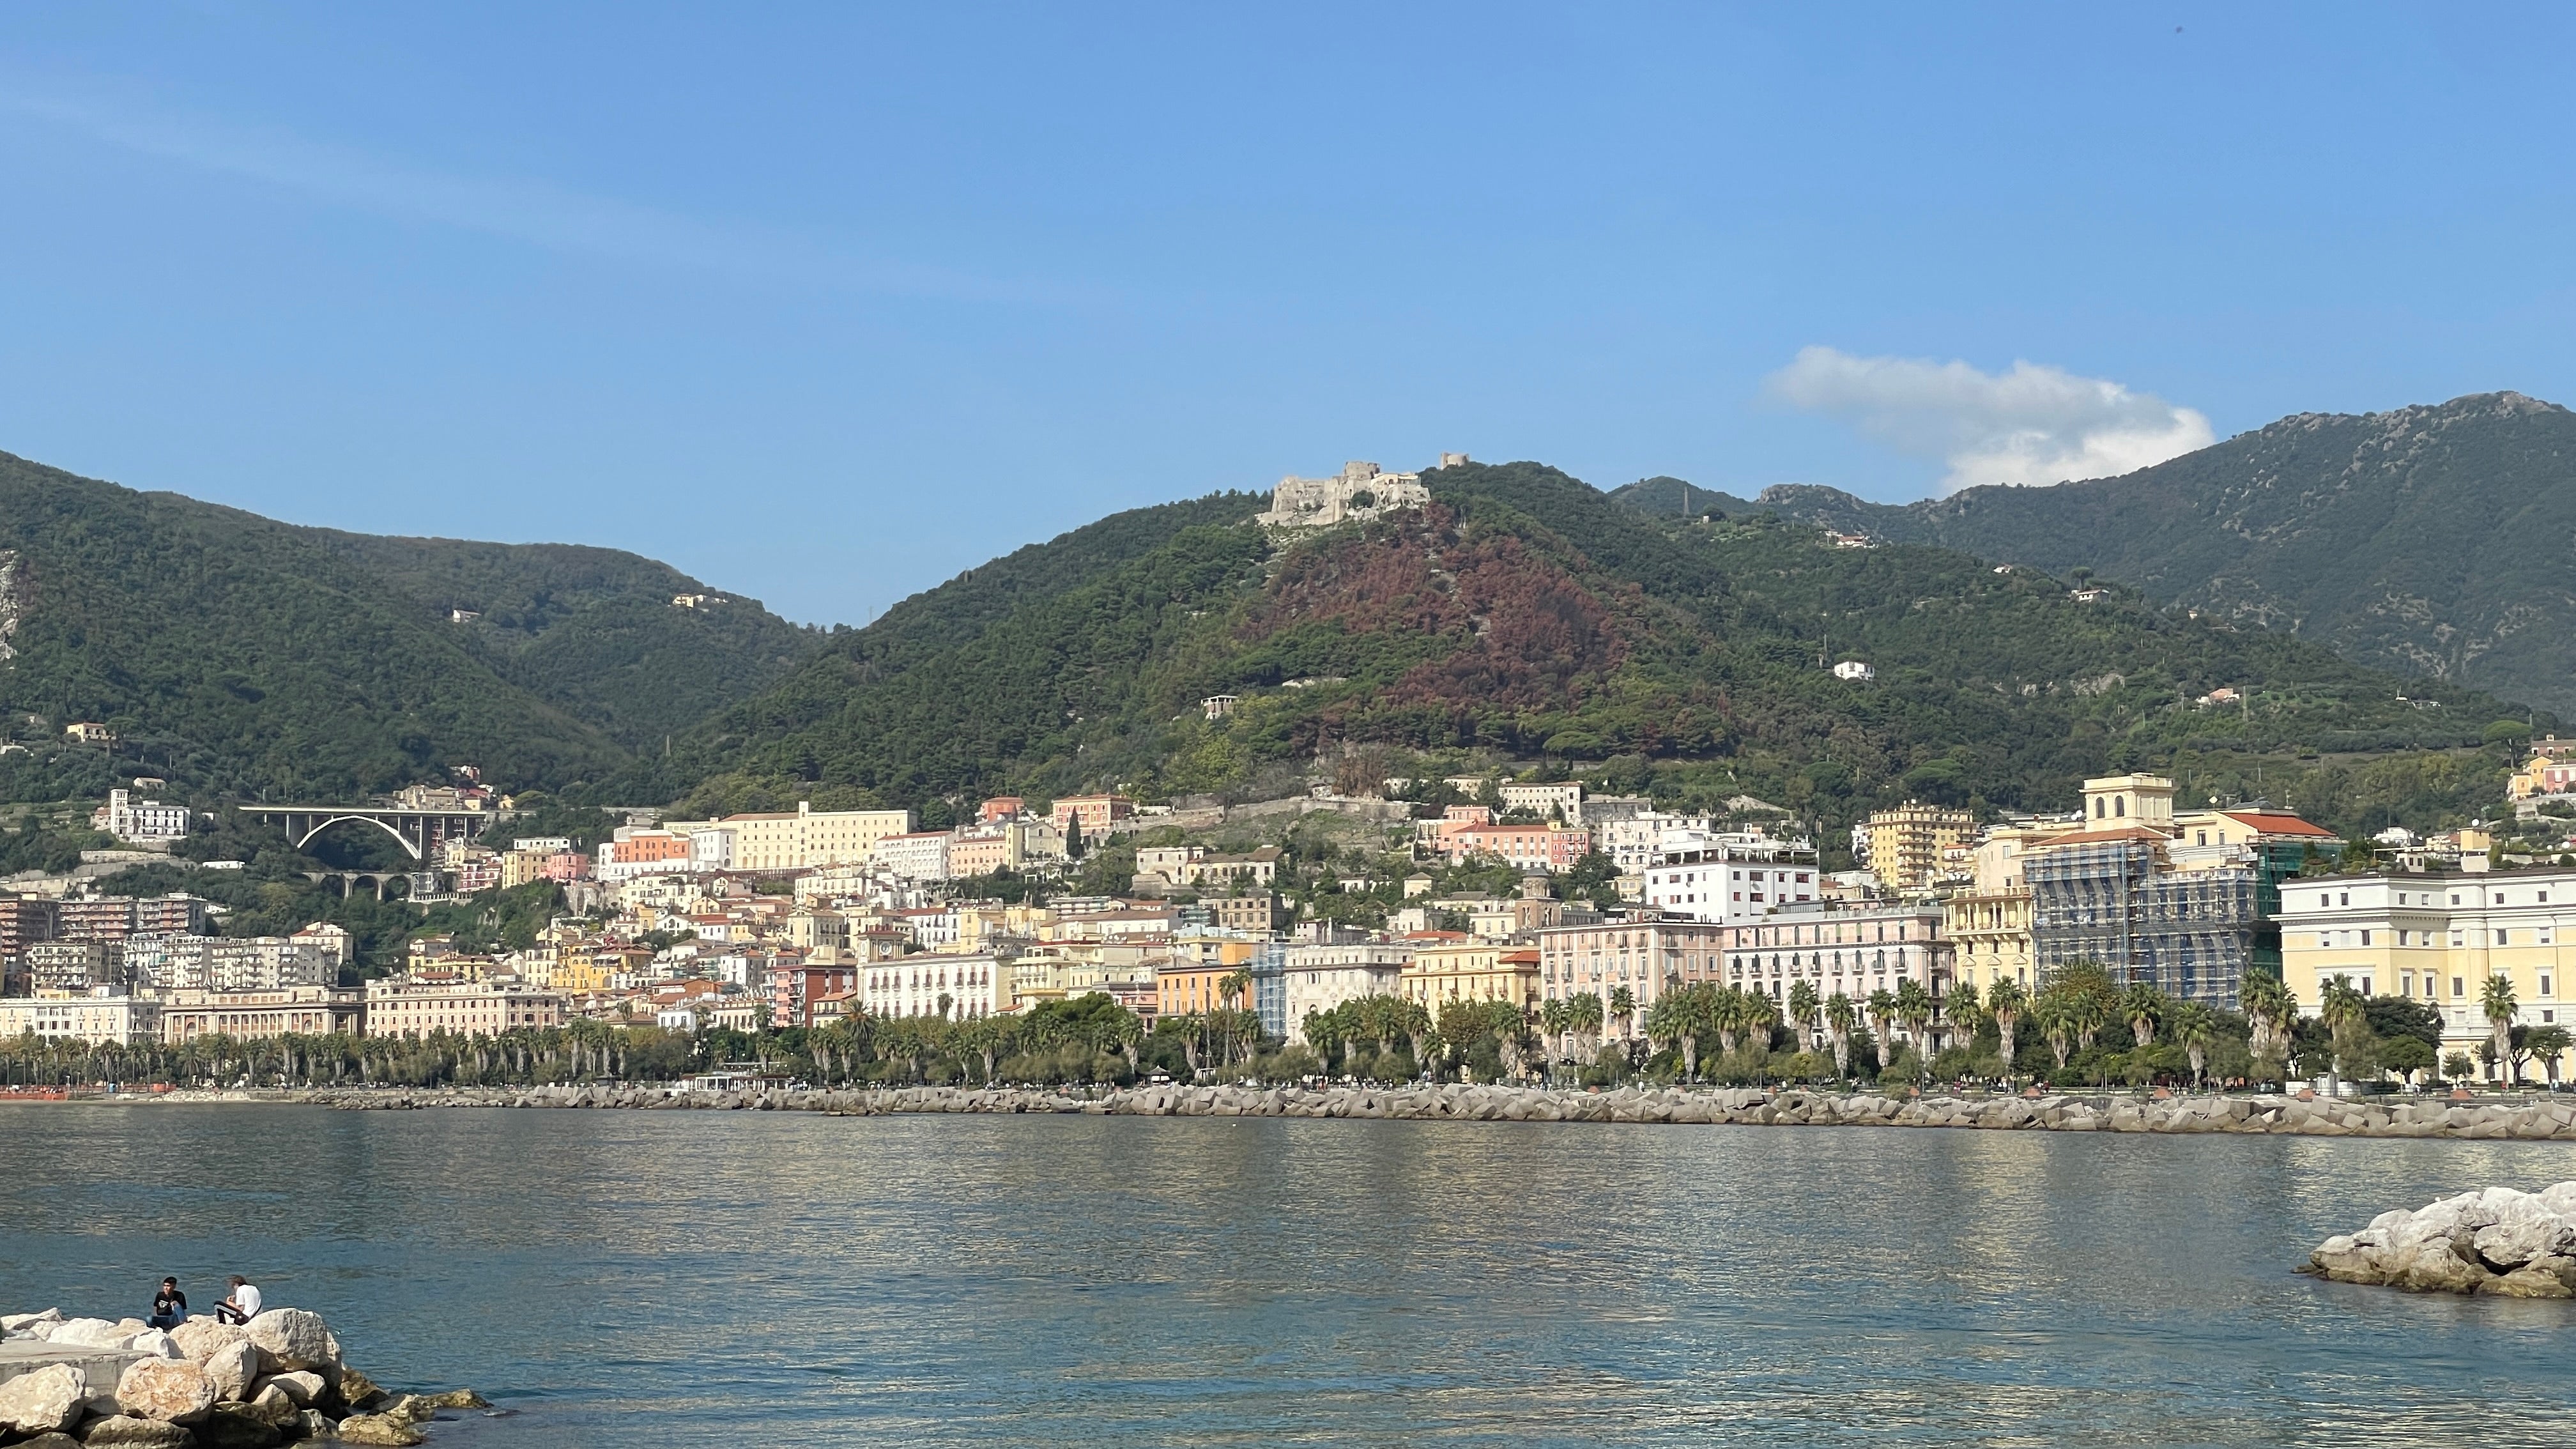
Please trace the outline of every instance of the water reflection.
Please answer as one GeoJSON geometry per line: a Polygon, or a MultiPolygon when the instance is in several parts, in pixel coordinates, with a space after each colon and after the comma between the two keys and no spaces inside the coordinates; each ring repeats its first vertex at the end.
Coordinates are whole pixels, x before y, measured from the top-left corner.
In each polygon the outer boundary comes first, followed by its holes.
{"type": "Polygon", "coordinates": [[[2576,1161],[2551,1144],[2307,1141],[2034,1134],[1075,1118],[828,1119],[758,1114],[512,1112],[336,1113],[287,1109],[0,1105],[0,1305],[118,1308],[164,1271],[207,1282],[246,1267],[280,1300],[324,1310],[371,1365],[426,1382],[469,1382],[524,1412],[449,1433],[473,1445],[783,1445],[816,1439],[1079,1445],[1643,1440],[1735,1444],[2394,1444],[2475,1437],[2554,1442],[2572,1405],[2558,1366],[2576,1319],[2566,1305],[2423,1298],[2313,1283],[2285,1270],[2324,1233],[2464,1185],[2576,1177],[2576,1161]]]}

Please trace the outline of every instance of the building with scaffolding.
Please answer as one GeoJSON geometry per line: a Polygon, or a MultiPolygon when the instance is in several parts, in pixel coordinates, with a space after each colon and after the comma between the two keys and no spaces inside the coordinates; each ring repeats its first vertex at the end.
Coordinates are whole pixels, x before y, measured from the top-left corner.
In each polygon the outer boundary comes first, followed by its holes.
{"type": "Polygon", "coordinates": [[[2147,984],[2174,997],[2235,1010],[2248,971],[2278,975],[2281,969],[2280,882],[2297,874],[2317,844],[2334,840],[2331,833],[2291,815],[2259,809],[2206,810],[2177,818],[2172,809],[2173,783],[2158,776],[2129,775],[2086,781],[2085,828],[2038,843],[2020,865],[2029,894],[2032,957],[2041,979],[2078,963],[2100,964],[2119,984],[2147,984]]]}

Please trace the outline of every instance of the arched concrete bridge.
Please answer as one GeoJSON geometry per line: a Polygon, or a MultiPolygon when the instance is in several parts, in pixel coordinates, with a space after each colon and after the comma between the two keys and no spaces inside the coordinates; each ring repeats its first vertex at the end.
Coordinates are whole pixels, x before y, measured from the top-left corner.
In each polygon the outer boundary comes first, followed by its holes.
{"type": "Polygon", "coordinates": [[[324,831],[347,822],[361,822],[387,833],[416,861],[426,860],[441,844],[451,839],[473,839],[499,818],[494,811],[418,809],[366,806],[256,804],[237,807],[251,819],[282,824],[299,851],[324,831]]]}

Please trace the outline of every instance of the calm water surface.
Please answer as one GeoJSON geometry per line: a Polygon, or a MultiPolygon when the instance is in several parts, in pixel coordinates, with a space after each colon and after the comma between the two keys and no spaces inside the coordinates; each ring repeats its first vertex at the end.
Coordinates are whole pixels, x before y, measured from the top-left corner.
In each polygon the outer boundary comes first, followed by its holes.
{"type": "Polygon", "coordinates": [[[0,1105],[0,1310],[142,1311],[163,1272],[210,1301],[230,1270],[330,1319],[358,1365],[402,1386],[474,1385],[512,1414],[437,1431],[452,1446],[921,1444],[1200,1445],[1469,1443],[2359,1445],[2564,1443],[2576,1438],[2576,1307],[2427,1297],[2317,1283],[2287,1272],[2325,1234],[2460,1187],[2576,1178],[2567,1145],[1574,1125],[520,1111],[361,1113],[263,1106],[0,1105]]]}

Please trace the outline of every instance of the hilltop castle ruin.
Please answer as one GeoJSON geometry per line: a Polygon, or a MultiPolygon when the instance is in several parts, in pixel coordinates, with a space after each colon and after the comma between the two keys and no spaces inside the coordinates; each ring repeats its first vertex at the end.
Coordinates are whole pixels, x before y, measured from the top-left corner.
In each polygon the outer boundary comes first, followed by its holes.
{"type": "MultiPolygon", "coordinates": [[[[1318,527],[1374,517],[1391,510],[1428,505],[1431,494],[1418,473],[1385,473],[1372,461],[1350,461],[1336,477],[1312,479],[1291,475],[1283,478],[1274,490],[1271,510],[1258,516],[1258,522],[1271,527],[1318,527]]],[[[1440,467],[1462,465],[1470,461],[1464,453],[1443,453],[1440,467]]]]}

